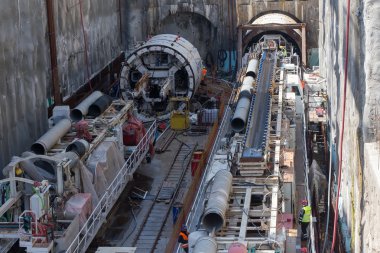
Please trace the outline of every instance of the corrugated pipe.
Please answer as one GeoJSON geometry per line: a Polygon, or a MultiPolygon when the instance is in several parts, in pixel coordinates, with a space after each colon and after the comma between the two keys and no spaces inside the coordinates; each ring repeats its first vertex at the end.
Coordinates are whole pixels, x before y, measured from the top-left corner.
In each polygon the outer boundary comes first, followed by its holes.
{"type": "Polygon", "coordinates": [[[195,253],[216,253],[217,251],[217,244],[214,238],[208,236],[206,237],[202,237],[198,239],[192,252],[195,253]]]}
{"type": "Polygon", "coordinates": [[[88,109],[88,115],[93,117],[97,117],[103,113],[109,106],[112,102],[112,98],[111,97],[107,95],[104,95],[100,97],[92,104],[90,106],[88,109]]]}
{"type": "Polygon", "coordinates": [[[228,202],[230,193],[232,186],[232,175],[229,171],[225,170],[220,170],[215,175],[213,184],[211,189],[211,193],[205,210],[203,220],[203,224],[206,230],[210,232],[219,231],[223,226],[225,222],[225,217],[226,211],[228,207],[228,202]]]}
{"type": "Polygon", "coordinates": [[[82,157],[89,149],[89,143],[85,140],[81,139],[77,139],[79,140],[76,140],[67,146],[66,150],[64,151],[68,152],[72,152],[76,153],[79,157],[82,157]]]}
{"type": "Polygon", "coordinates": [[[55,145],[61,137],[63,137],[71,128],[71,121],[68,119],[61,119],[55,126],[50,129],[34,143],[31,147],[31,151],[39,155],[45,155],[47,151],[55,145]]]}
{"type": "Polygon", "coordinates": [[[70,116],[72,120],[76,121],[80,121],[83,117],[83,116],[87,115],[88,111],[90,106],[98,100],[96,99],[98,99],[103,96],[103,93],[99,91],[95,91],[72,110],[70,116]]]}

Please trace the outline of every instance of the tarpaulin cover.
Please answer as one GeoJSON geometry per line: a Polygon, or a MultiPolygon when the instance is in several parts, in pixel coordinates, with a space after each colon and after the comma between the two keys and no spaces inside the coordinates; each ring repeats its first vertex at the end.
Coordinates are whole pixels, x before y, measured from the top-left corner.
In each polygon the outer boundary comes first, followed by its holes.
{"type": "Polygon", "coordinates": [[[107,188],[112,182],[115,178],[118,172],[123,166],[125,161],[122,153],[119,149],[115,138],[108,138],[100,144],[92,153],[89,157],[87,161],[87,165],[88,169],[92,172],[93,176],[93,181],[95,188],[95,190],[99,198],[103,195],[107,188]]]}
{"type": "Polygon", "coordinates": [[[82,227],[91,213],[92,212],[91,195],[90,193],[78,193],[71,197],[65,204],[65,214],[72,215],[78,215],[79,217],[79,221],[80,227],[82,227]]]}

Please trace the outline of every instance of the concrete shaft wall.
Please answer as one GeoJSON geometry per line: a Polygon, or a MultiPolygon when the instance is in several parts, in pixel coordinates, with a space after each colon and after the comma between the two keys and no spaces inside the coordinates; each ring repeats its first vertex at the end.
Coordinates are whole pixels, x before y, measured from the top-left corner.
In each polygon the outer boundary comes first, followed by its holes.
{"type": "Polygon", "coordinates": [[[123,30],[126,31],[124,40],[127,44],[124,46],[132,45],[138,41],[145,41],[149,36],[164,32],[177,33],[184,37],[197,47],[204,60],[209,52],[215,56],[215,52],[219,49],[229,50],[232,44],[233,49],[237,40],[236,28],[238,25],[247,23],[260,14],[271,11],[279,11],[287,13],[294,16],[303,22],[307,23],[307,28],[308,44],[309,48],[316,48],[318,45],[318,0],[296,1],[270,1],[242,0],[231,1],[225,0],[181,0],[183,1],[171,0],[160,1],[154,0],[131,0],[125,2],[124,8],[123,12],[128,13],[123,20],[123,30]],[[229,12],[234,16],[233,20],[229,19],[229,12]]]}
{"type": "MultiPolygon", "coordinates": [[[[18,155],[24,151],[28,150],[32,142],[38,138],[47,128],[47,112],[48,100],[52,97],[50,63],[49,41],[47,26],[47,18],[45,1],[37,0],[5,0],[1,2],[0,15],[0,115],[0,169],[9,162],[12,155],[18,155]]],[[[81,24],[79,0],[60,0],[54,1],[55,7],[54,12],[58,55],[59,77],[63,96],[68,96],[87,80],[86,66],[84,59],[84,46],[83,33],[81,24]]],[[[89,61],[89,75],[95,73],[120,53],[121,48],[119,20],[119,0],[81,0],[84,28],[87,35],[89,61]]]]}
{"type": "Polygon", "coordinates": [[[47,86],[49,85],[49,68],[50,60],[48,51],[49,47],[46,29],[47,26],[46,9],[44,1],[36,0],[25,0],[21,1],[5,0],[1,2],[0,15],[0,117],[0,169],[10,160],[11,156],[28,149],[31,142],[46,129],[47,122],[46,97],[47,86]]]}
{"type": "MultiPolygon", "coordinates": [[[[378,158],[380,154],[378,132],[380,93],[378,87],[380,76],[380,31],[378,27],[378,21],[380,17],[380,2],[376,0],[361,1],[357,0],[351,0],[349,50],[348,63],[348,80],[345,128],[343,144],[341,194],[339,199],[340,207],[339,211],[342,231],[346,239],[346,249],[355,252],[378,252],[380,246],[378,225],[380,221],[380,217],[377,213],[380,207],[380,175],[378,158]]],[[[333,136],[337,136],[335,146],[339,147],[339,132],[342,126],[342,112],[345,52],[347,7],[347,1],[338,1],[320,0],[320,18],[321,22],[319,35],[321,76],[326,78],[330,103],[330,110],[331,132],[333,136]]],[[[337,176],[337,162],[334,166],[335,180],[337,176]]],[[[336,152],[333,156],[337,156],[338,147],[336,152]]]]}
{"type": "Polygon", "coordinates": [[[57,42],[58,62],[60,78],[60,82],[63,96],[69,96],[82,85],[84,84],[91,74],[99,70],[121,52],[120,16],[119,0],[66,0],[64,1],[56,1],[55,9],[57,42]],[[87,64],[85,58],[85,37],[87,42],[87,49],[88,59],[87,64]]]}

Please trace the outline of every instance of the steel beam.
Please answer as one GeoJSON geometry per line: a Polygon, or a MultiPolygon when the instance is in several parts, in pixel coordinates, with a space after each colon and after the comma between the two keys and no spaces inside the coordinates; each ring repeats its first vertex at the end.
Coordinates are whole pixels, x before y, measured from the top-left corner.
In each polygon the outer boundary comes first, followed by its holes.
{"type": "Polygon", "coordinates": [[[241,26],[238,27],[238,31],[237,50],[237,69],[240,70],[242,66],[242,62],[243,46],[242,42],[243,36],[243,31],[241,26]]]}
{"type": "Polygon", "coordinates": [[[54,14],[54,0],[46,0],[47,19],[48,23],[48,31],[49,39],[50,53],[51,69],[52,79],[52,83],[54,98],[54,105],[61,105],[62,103],[62,98],[60,88],[58,70],[57,54],[56,39],[55,29],[54,14]]]}
{"type": "Polygon", "coordinates": [[[0,208],[0,217],[4,215],[5,213],[6,212],[19,200],[22,195],[22,193],[20,192],[18,192],[15,197],[12,197],[7,200],[0,208]]]}
{"type": "Polygon", "coordinates": [[[248,222],[248,213],[250,208],[251,198],[251,188],[247,188],[246,191],[245,199],[244,201],[243,214],[241,222],[239,237],[239,241],[240,240],[244,241],[246,237],[247,228],[248,222]]]}
{"type": "Polygon", "coordinates": [[[301,29],[307,25],[304,23],[297,23],[295,24],[245,24],[240,26],[243,32],[244,31],[258,29],[273,29],[277,30],[285,28],[301,29]]]}
{"type": "Polygon", "coordinates": [[[303,66],[306,66],[307,62],[306,51],[306,25],[303,25],[301,29],[302,43],[302,62],[303,66]]]}

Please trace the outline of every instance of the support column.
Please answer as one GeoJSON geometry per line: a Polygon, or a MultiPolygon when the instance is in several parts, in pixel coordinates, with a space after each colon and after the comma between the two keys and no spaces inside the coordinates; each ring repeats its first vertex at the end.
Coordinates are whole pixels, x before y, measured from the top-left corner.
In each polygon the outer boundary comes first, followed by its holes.
{"type": "Polygon", "coordinates": [[[238,28],[238,32],[237,49],[237,70],[238,72],[241,68],[242,56],[242,28],[240,25],[238,28]]]}
{"type": "Polygon", "coordinates": [[[302,33],[302,65],[305,66],[306,66],[307,62],[307,58],[306,41],[306,24],[302,24],[302,29],[301,27],[302,33]]]}
{"type": "Polygon", "coordinates": [[[47,19],[48,23],[48,32],[49,38],[50,52],[51,68],[52,82],[54,98],[54,105],[58,105],[62,104],[62,99],[60,89],[58,71],[57,55],[56,40],[55,30],[54,13],[54,0],[46,0],[47,19]]]}

